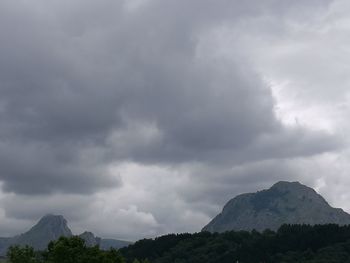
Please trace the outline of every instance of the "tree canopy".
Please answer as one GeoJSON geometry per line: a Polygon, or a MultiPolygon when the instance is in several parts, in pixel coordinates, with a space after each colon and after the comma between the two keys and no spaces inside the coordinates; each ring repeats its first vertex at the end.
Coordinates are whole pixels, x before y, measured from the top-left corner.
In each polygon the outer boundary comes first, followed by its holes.
{"type": "Polygon", "coordinates": [[[247,263],[259,263],[263,262],[276,263],[331,263],[350,263],[350,226],[341,226],[331,224],[314,226],[306,225],[284,225],[276,232],[267,230],[262,233],[256,231],[248,232],[244,231],[219,233],[202,232],[193,234],[173,234],[160,237],[153,240],[149,239],[140,240],[133,245],[120,250],[128,262],[132,263],[135,258],[139,259],[148,259],[154,263],[200,263],[204,262],[209,263],[230,263],[234,262],[247,263]]]}
{"type": "Polygon", "coordinates": [[[125,263],[124,259],[118,251],[114,249],[106,250],[102,250],[97,246],[90,247],[86,246],[84,240],[76,236],[71,237],[62,237],[55,241],[50,242],[46,250],[41,252],[36,252],[31,248],[27,246],[23,247],[15,246],[10,247],[7,254],[8,261],[11,263],[125,263]]]}
{"type": "Polygon", "coordinates": [[[15,246],[9,248],[7,258],[9,263],[152,263],[230,263],[234,262],[245,263],[259,263],[263,262],[276,263],[350,263],[350,226],[341,226],[330,224],[313,226],[307,225],[284,225],[276,232],[267,230],[262,233],[255,231],[248,232],[244,231],[233,231],[222,233],[215,233],[203,232],[192,234],[171,234],[152,239],[143,239],[128,247],[120,249],[101,250],[98,246],[88,247],[80,237],[62,237],[55,241],[50,242],[46,250],[38,252],[27,246],[23,247],[15,246]]]}

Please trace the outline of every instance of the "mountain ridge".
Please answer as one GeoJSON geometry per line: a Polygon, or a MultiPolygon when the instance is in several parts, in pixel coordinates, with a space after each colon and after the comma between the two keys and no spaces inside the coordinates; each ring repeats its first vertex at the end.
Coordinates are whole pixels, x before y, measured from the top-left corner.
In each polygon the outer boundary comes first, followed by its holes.
{"type": "MultiPolygon", "coordinates": [[[[8,247],[12,245],[19,245],[21,246],[28,245],[32,247],[36,250],[44,250],[47,246],[49,242],[57,239],[62,236],[68,237],[73,236],[73,232],[69,229],[67,221],[62,215],[47,214],[40,219],[36,224],[27,231],[21,234],[17,235],[13,237],[0,237],[0,255],[5,255],[8,247]]],[[[79,235],[84,240],[87,246],[93,246],[98,245],[102,249],[108,249],[111,247],[116,248],[120,248],[131,244],[131,242],[121,240],[111,239],[104,239],[96,236],[91,232],[86,231],[79,235]]]]}
{"type": "Polygon", "coordinates": [[[341,225],[345,225],[350,224],[350,215],[341,209],[331,207],[325,199],[313,189],[298,182],[293,182],[281,181],[276,183],[268,189],[250,193],[241,194],[233,198],[226,203],[222,211],[202,229],[202,231],[217,232],[223,232],[233,230],[246,230],[250,231],[254,229],[258,231],[262,231],[266,229],[277,230],[282,224],[309,224],[311,225],[333,223],[341,225]]]}

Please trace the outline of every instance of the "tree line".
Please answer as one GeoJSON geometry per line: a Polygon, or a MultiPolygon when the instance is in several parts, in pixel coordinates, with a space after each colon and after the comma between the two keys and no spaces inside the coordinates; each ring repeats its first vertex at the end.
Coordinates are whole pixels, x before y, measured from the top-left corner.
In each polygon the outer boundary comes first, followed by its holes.
{"type": "Polygon", "coordinates": [[[350,226],[340,226],[333,224],[326,225],[282,225],[277,232],[267,230],[262,233],[255,231],[250,232],[242,231],[233,231],[222,233],[215,233],[203,232],[192,234],[173,234],[167,235],[153,239],[143,239],[128,247],[120,250],[126,261],[131,263],[135,259],[147,259],[154,263],[232,263],[236,262],[245,263],[332,263],[350,263],[350,226]]]}
{"type": "MultiPolygon", "coordinates": [[[[97,246],[90,247],[86,245],[84,240],[77,236],[71,237],[62,237],[55,241],[50,242],[46,250],[44,251],[34,251],[33,247],[26,246],[22,247],[18,246],[12,246],[8,249],[7,256],[7,262],[12,263],[126,263],[123,257],[117,249],[102,250],[97,246]]],[[[134,260],[135,263],[147,263],[147,261],[142,261],[134,260]]]]}
{"type": "Polygon", "coordinates": [[[203,232],[191,234],[171,234],[152,239],[143,239],[127,247],[120,249],[101,250],[98,246],[90,247],[86,246],[84,240],[78,237],[62,237],[56,241],[50,242],[46,250],[39,252],[28,246],[23,247],[15,246],[9,248],[7,255],[8,263],[151,263],[245,263],[350,263],[350,226],[340,226],[333,224],[326,225],[283,225],[277,232],[267,230],[261,233],[256,231],[231,231],[223,233],[215,233],[203,232]]]}

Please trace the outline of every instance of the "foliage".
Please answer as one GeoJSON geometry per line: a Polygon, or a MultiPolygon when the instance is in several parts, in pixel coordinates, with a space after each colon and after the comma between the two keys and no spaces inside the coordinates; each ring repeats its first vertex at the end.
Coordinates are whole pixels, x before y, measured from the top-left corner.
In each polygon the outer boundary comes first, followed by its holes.
{"type": "Polygon", "coordinates": [[[35,263],[39,262],[33,248],[26,246],[22,248],[18,246],[12,246],[8,249],[7,256],[7,257],[11,263],[35,263]]]}
{"type": "Polygon", "coordinates": [[[97,246],[91,247],[87,247],[82,239],[76,236],[72,237],[62,237],[55,241],[50,242],[46,251],[35,253],[33,249],[27,246],[25,247],[14,246],[9,248],[7,256],[10,263],[125,263],[124,259],[118,251],[114,249],[111,249],[107,251],[102,250],[97,246]]]}
{"type": "Polygon", "coordinates": [[[330,224],[313,226],[305,225],[285,225],[275,232],[267,230],[262,233],[256,231],[248,232],[244,231],[219,233],[202,232],[193,234],[172,234],[152,239],[143,239],[128,247],[118,251],[113,249],[107,251],[101,250],[98,246],[90,247],[86,246],[83,240],[78,237],[62,237],[56,241],[50,242],[46,250],[42,252],[36,252],[28,246],[24,247],[14,246],[8,250],[8,262],[13,263],[151,263],[230,263],[234,262],[247,263],[257,263],[261,262],[278,263],[350,263],[350,226],[341,226],[330,224]]]}
{"type": "Polygon", "coordinates": [[[120,250],[126,259],[128,263],[132,263],[136,259],[140,260],[147,259],[154,263],[185,263],[189,262],[194,263],[200,262],[215,263],[237,262],[244,263],[266,262],[277,263],[290,263],[294,262],[303,263],[350,263],[350,226],[341,226],[330,224],[313,226],[307,225],[284,225],[276,232],[267,230],[262,233],[255,231],[250,232],[240,231],[236,232],[214,233],[204,232],[192,234],[168,235],[154,239],[146,239],[136,242],[135,244],[120,250]]]}

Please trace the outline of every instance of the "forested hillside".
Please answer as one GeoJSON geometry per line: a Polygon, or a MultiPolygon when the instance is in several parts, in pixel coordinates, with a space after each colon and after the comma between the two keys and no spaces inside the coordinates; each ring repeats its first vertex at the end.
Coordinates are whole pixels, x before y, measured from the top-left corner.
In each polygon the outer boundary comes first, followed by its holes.
{"type": "Polygon", "coordinates": [[[251,263],[267,262],[272,263],[292,262],[309,263],[339,263],[350,262],[350,226],[339,226],[334,224],[313,226],[305,225],[283,225],[277,232],[267,231],[261,233],[254,231],[250,232],[242,231],[236,232],[214,233],[204,232],[193,234],[173,234],[160,237],[153,240],[149,239],[140,240],[133,245],[120,250],[122,254],[129,262],[133,262],[136,258],[140,260],[147,259],[154,263],[171,263],[175,262],[180,263],[230,263],[234,262],[251,263]]]}
{"type": "Polygon", "coordinates": [[[203,232],[194,234],[172,234],[152,239],[141,240],[130,246],[119,250],[111,249],[107,251],[101,249],[97,246],[91,247],[84,244],[84,240],[77,236],[69,237],[62,237],[56,241],[52,241],[44,251],[35,252],[31,247],[11,247],[8,252],[7,259],[9,263],[141,263],[232,263],[236,262],[245,263],[324,263],[350,263],[350,226],[339,226],[334,224],[313,226],[305,225],[284,225],[276,232],[268,230],[262,233],[255,231],[249,232],[245,231],[218,233],[203,232]]]}
{"type": "Polygon", "coordinates": [[[102,250],[97,246],[87,246],[82,238],[75,236],[70,237],[62,237],[55,241],[51,241],[44,251],[34,251],[34,249],[28,246],[21,247],[16,245],[10,247],[7,253],[7,257],[6,262],[11,263],[125,263],[124,259],[116,249],[102,250]]]}

